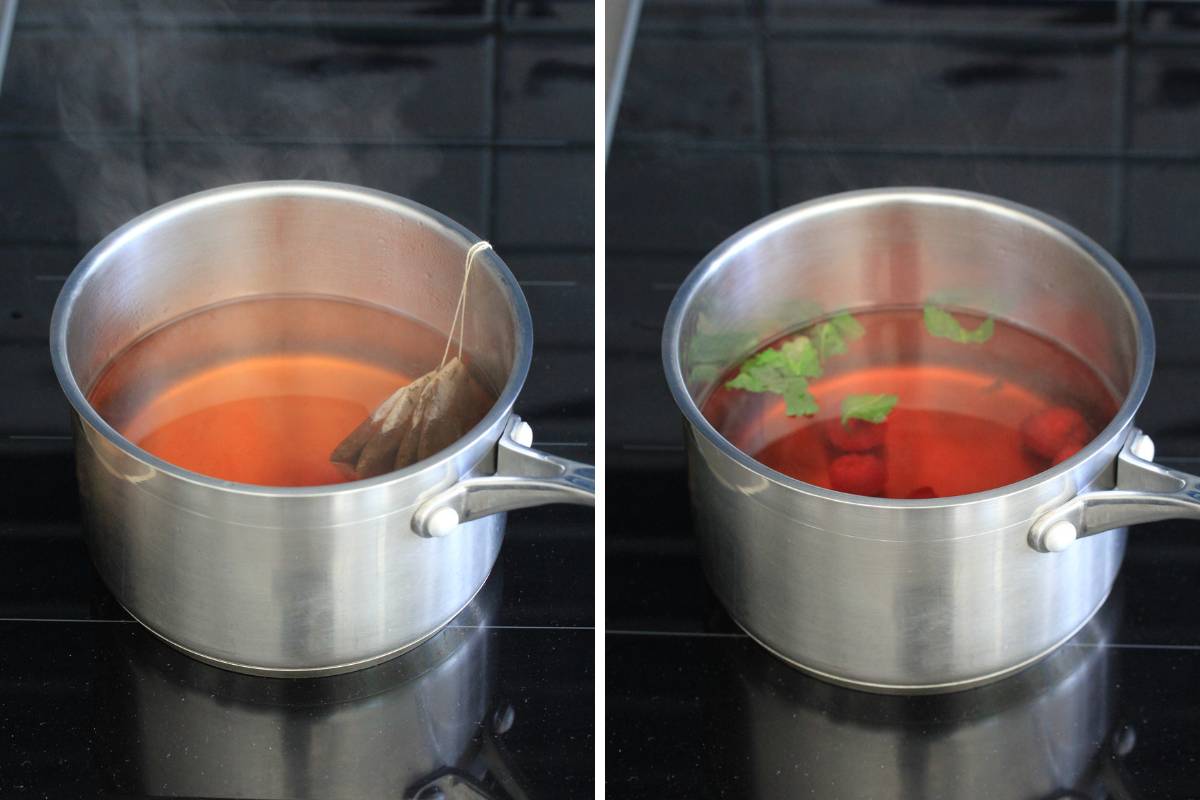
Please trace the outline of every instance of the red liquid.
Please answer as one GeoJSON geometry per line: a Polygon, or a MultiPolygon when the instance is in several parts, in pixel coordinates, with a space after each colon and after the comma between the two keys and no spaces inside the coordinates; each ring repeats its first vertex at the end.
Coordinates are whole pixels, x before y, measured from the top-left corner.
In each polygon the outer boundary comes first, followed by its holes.
{"type": "Polygon", "coordinates": [[[162,459],[189,470],[230,481],[273,486],[304,486],[340,483],[348,478],[328,459],[334,447],[397,387],[411,382],[405,375],[351,360],[314,356],[248,358],[204,371],[159,393],[125,426],[123,432],[139,446],[162,459]]]}
{"type": "MultiPolygon", "coordinates": [[[[933,337],[924,328],[921,310],[893,310],[854,314],[865,329],[864,337],[848,343],[848,352],[827,359],[822,376],[811,381],[810,390],[821,410],[815,417],[788,417],[780,396],[725,389],[723,383],[737,374],[737,366],[729,371],[703,405],[704,416],[736,446],[770,468],[820,487],[846,490],[845,471],[834,477],[830,472],[848,467],[861,473],[862,463],[833,467],[836,458],[850,454],[829,440],[829,425],[841,425],[839,411],[843,397],[858,394],[895,394],[900,399],[886,421],[879,444],[860,453],[883,461],[883,487],[871,494],[900,500],[915,494],[942,497],[980,492],[1024,480],[1050,467],[1053,459],[1032,452],[1021,427],[1033,415],[1055,406],[1072,407],[1084,417],[1088,439],[1110,422],[1118,406],[1112,393],[1094,371],[1072,354],[1042,338],[997,321],[994,337],[982,344],[961,344],[933,337]]],[[[968,330],[983,320],[956,314],[968,330]]]]}
{"type": "Polygon", "coordinates": [[[113,359],[89,393],[89,401],[109,424],[138,446],[172,464],[215,478],[265,486],[306,486],[341,483],[352,478],[329,461],[333,448],[393,391],[438,365],[445,343],[444,336],[407,318],[378,308],[326,298],[277,297],[252,299],[220,305],[186,316],[146,335],[113,359]]]}

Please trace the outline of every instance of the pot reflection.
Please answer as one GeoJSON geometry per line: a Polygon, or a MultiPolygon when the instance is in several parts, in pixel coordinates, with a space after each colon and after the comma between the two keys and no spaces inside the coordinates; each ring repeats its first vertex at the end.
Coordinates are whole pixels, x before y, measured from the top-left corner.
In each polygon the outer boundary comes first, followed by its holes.
{"type": "Polygon", "coordinates": [[[503,757],[503,735],[514,723],[514,711],[496,698],[495,636],[486,629],[499,603],[500,579],[495,574],[469,607],[445,629],[414,651],[366,671],[318,679],[279,679],[248,676],[207,666],[180,654],[140,629],[107,650],[100,666],[95,702],[100,745],[97,757],[106,788],[117,793],[177,796],[369,798],[521,798],[520,781],[503,757]]]}
{"type": "Polygon", "coordinates": [[[865,800],[885,797],[930,800],[971,797],[1020,800],[1125,797],[1119,759],[1134,747],[1134,732],[1116,717],[1117,669],[1115,650],[1106,647],[1119,613],[1120,600],[1115,596],[1076,638],[1043,662],[1006,680],[971,691],[947,695],[905,696],[875,695],[839,688],[806,676],[756,646],[748,645],[727,656],[710,696],[706,741],[714,757],[708,761],[708,785],[719,788],[713,796],[765,798],[818,797],[834,800],[865,800]]]}

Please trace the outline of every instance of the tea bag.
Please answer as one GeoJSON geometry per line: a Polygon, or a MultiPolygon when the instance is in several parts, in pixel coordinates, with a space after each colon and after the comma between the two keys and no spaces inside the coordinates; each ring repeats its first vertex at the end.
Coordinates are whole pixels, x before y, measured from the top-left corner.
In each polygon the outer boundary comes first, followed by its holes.
{"type": "Polygon", "coordinates": [[[371,477],[408,466],[443,449],[461,437],[486,414],[493,400],[474,379],[461,357],[465,334],[467,286],[474,261],[478,254],[492,247],[488,242],[478,242],[468,250],[462,286],[440,366],[399,389],[386,399],[334,449],[330,459],[359,479],[371,477]],[[456,328],[459,332],[457,355],[451,358],[450,351],[456,328]]]}

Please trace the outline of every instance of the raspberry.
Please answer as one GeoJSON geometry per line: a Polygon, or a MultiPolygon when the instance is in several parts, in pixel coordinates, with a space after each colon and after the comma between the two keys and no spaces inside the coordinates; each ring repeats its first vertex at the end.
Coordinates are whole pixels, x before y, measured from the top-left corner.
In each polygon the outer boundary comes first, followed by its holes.
{"type": "Polygon", "coordinates": [[[1070,458],[1078,452],[1087,444],[1087,440],[1075,440],[1069,442],[1060,449],[1052,460],[1052,465],[1057,465],[1070,458]]]}
{"type": "Polygon", "coordinates": [[[835,419],[829,421],[826,426],[827,437],[832,446],[847,453],[871,450],[881,446],[884,441],[887,422],[875,423],[858,419],[850,419],[845,425],[839,420],[835,419]]]}
{"type": "Polygon", "coordinates": [[[867,454],[847,454],[834,459],[830,467],[831,487],[838,491],[867,496],[877,496],[883,493],[885,481],[885,469],[883,461],[878,456],[867,454]]]}
{"type": "Polygon", "coordinates": [[[931,499],[939,497],[930,486],[922,486],[913,490],[907,494],[905,499],[931,499]]]}
{"type": "Polygon", "coordinates": [[[1049,460],[1056,458],[1067,446],[1077,442],[1087,443],[1092,437],[1091,430],[1079,412],[1066,406],[1054,406],[1034,414],[1026,419],[1021,428],[1022,440],[1026,448],[1036,455],[1049,460]]]}

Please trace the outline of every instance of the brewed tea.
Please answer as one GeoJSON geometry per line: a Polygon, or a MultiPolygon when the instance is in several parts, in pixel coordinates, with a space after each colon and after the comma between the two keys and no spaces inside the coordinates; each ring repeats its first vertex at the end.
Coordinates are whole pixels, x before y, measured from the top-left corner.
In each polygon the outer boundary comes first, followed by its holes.
{"type": "Polygon", "coordinates": [[[329,461],[331,451],[383,398],[437,365],[446,343],[445,335],[392,311],[362,304],[322,297],[269,297],[227,303],[190,314],[150,333],[114,358],[89,394],[89,401],[111,426],[143,449],[177,466],[219,479],[268,486],[307,486],[339,483],[357,477],[329,461]]]}
{"type": "Polygon", "coordinates": [[[901,499],[945,497],[989,490],[1028,478],[1073,455],[1110,422],[1118,406],[1113,390],[1086,363],[1057,344],[1000,320],[928,307],[878,310],[835,317],[778,339],[726,373],[702,405],[704,416],[733,444],[768,467],[805,482],[855,494],[901,499]],[[825,332],[837,345],[837,350],[821,352],[825,332]],[[792,371],[770,371],[774,361],[792,366],[792,371]],[[844,322],[846,337],[837,332],[844,322]]]}

